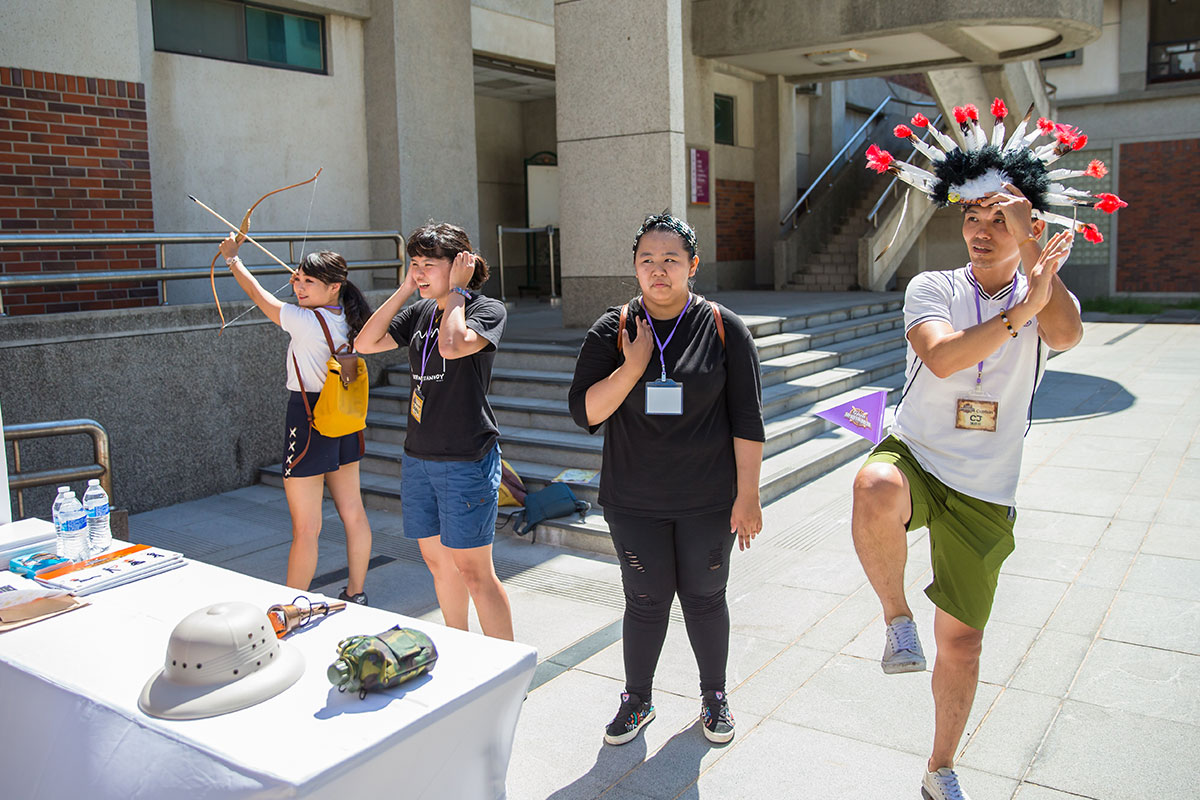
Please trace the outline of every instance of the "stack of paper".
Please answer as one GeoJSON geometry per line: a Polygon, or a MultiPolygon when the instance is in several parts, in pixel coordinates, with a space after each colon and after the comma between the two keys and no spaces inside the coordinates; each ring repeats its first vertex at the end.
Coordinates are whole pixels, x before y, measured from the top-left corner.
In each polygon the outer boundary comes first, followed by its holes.
{"type": "Polygon", "coordinates": [[[34,518],[29,518],[0,526],[0,569],[5,568],[12,557],[39,549],[44,549],[53,553],[56,546],[56,537],[53,523],[34,518]]]}
{"type": "Polygon", "coordinates": [[[186,563],[181,553],[165,550],[147,545],[134,545],[76,563],[66,564],[40,572],[35,576],[38,582],[48,587],[66,590],[78,596],[87,595],[179,567],[186,563]]]}

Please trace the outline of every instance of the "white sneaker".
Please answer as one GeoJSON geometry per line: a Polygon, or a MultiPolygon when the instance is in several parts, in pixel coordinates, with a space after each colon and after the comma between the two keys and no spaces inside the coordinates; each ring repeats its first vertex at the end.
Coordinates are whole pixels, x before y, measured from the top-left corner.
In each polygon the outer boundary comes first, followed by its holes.
{"type": "Polygon", "coordinates": [[[881,662],[883,673],[890,674],[925,671],[926,661],[919,639],[916,626],[912,619],[906,616],[898,616],[887,625],[885,650],[881,662]]]}
{"type": "Polygon", "coordinates": [[[970,800],[969,796],[960,787],[956,773],[950,767],[943,767],[934,772],[927,772],[922,782],[921,793],[924,800],[970,800]]]}

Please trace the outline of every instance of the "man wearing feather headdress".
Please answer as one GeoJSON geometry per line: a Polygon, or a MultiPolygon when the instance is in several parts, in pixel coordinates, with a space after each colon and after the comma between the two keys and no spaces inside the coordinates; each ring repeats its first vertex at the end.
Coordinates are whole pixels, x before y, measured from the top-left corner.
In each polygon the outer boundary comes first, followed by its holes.
{"type": "MultiPolygon", "coordinates": [[[[935,605],[934,632],[937,650],[932,679],[935,708],[935,738],[921,789],[924,800],[969,800],[954,771],[954,759],[975,694],[983,636],[1003,560],[1014,550],[1015,496],[1033,396],[1044,369],[1046,349],[1067,350],[1083,336],[1078,302],[1058,275],[1077,231],[1096,241],[1099,231],[1047,210],[1052,205],[1091,205],[1092,195],[1053,182],[1063,178],[1104,175],[1104,165],[1095,160],[1085,171],[1049,170],[1047,165],[1087,142],[1078,130],[1043,119],[1027,134],[1030,112],[1005,141],[1003,101],[993,102],[994,127],[989,138],[979,126],[976,107],[954,108],[965,144],[961,147],[918,113],[912,126],[928,128],[933,145],[918,139],[908,125],[897,126],[894,133],[932,161],[930,171],[915,167],[872,145],[867,154],[869,168],[891,172],[941,205],[959,204],[969,262],[960,269],[919,273],[907,287],[904,310],[908,354],[905,387],[891,435],[877,446],[855,478],[852,529],[859,560],[881,602],[887,627],[882,669],[886,673],[925,671],[926,663],[905,593],[906,531],[928,527],[934,580],[924,591],[935,605]],[[1068,228],[1040,244],[1048,222],[1068,228]],[[1041,135],[1054,140],[1033,150],[1029,146],[1041,135]]],[[[1110,212],[1125,204],[1113,195],[1100,195],[1094,206],[1110,212]]]]}

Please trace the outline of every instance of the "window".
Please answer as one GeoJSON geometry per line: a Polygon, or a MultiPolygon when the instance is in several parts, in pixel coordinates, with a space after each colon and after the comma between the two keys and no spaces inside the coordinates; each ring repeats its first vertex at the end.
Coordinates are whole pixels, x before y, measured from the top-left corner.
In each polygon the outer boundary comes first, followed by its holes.
{"type": "Polygon", "coordinates": [[[1043,67],[1054,67],[1083,64],[1083,50],[1072,50],[1061,54],[1044,58],[1040,60],[1043,67]]]}
{"type": "Polygon", "coordinates": [[[733,97],[717,94],[714,97],[714,139],[717,144],[735,145],[735,106],[733,97]]]}
{"type": "Polygon", "coordinates": [[[324,18],[231,0],[151,0],[155,50],[318,73],[326,73],[324,18]]]}
{"type": "Polygon", "coordinates": [[[1200,3],[1183,0],[1150,0],[1150,29],[1148,46],[1147,81],[1151,83],[1193,79],[1200,78],[1200,3]]]}

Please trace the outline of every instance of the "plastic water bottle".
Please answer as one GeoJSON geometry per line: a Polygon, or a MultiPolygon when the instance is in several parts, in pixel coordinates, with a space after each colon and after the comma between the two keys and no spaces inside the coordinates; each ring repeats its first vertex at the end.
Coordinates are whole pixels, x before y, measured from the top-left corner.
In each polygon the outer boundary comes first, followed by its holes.
{"type": "Polygon", "coordinates": [[[90,554],[97,555],[106,552],[111,545],[112,539],[110,524],[110,513],[109,498],[97,479],[90,479],[83,500],[83,506],[87,515],[87,525],[90,554]]]}
{"type": "Polygon", "coordinates": [[[56,551],[59,556],[62,556],[61,526],[61,508],[66,496],[70,491],[69,487],[64,485],[57,488],[58,493],[52,505],[52,521],[55,529],[56,545],[56,551]]]}
{"type": "Polygon", "coordinates": [[[76,562],[86,560],[90,553],[87,528],[87,514],[82,505],[76,497],[73,491],[68,491],[60,510],[61,529],[59,535],[59,551],[62,556],[76,562]]]}

